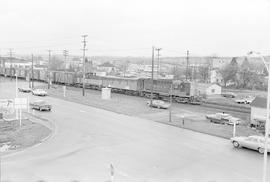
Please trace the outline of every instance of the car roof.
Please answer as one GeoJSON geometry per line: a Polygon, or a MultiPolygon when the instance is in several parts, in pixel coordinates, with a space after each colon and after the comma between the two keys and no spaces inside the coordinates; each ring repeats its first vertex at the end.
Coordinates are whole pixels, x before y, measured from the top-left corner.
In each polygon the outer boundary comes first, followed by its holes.
{"type": "Polygon", "coordinates": [[[40,102],[46,102],[43,100],[38,100],[34,101],[35,103],[40,102]]]}
{"type": "Polygon", "coordinates": [[[230,114],[226,113],[215,113],[219,115],[225,115],[223,116],[227,115],[225,116],[230,116],[230,114]]]}

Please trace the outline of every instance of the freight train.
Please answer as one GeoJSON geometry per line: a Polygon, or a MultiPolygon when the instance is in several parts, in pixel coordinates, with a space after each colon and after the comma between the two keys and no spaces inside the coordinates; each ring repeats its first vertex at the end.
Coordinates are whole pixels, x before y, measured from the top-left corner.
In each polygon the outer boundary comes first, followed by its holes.
{"type": "MultiPolygon", "coordinates": [[[[90,89],[100,90],[105,87],[111,88],[112,92],[117,93],[151,98],[152,83],[152,79],[148,78],[125,78],[110,76],[99,76],[88,74],[86,74],[85,83],[85,88],[90,89]]],[[[153,98],[156,99],[169,100],[170,96],[172,96],[173,101],[181,103],[196,104],[200,104],[201,100],[193,83],[182,81],[177,81],[170,79],[153,79],[153,98]]],[[[18,78],[24,79],[31,78],[37,81],[47,82],[49,77],[48,76],[48,72],[45,70],[33,70],[33,78],[32,75],[32,71],[28,69],[16,68],[0,68],[0,75],[8,77],[14,77],[16,72],[18,78]]],[[[65,84],[71,86],[78,87],[82,87],[83,80],[81,73],[74,72],[54,71],[50,71],[50,81],[54,84],[65,84]]]]}

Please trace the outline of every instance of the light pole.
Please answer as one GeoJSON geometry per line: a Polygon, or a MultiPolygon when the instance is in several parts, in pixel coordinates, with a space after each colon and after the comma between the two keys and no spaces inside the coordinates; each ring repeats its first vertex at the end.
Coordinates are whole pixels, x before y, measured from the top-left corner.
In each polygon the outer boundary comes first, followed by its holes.
{"type": "Polygon", "coordinates": [[[267,113],[265,127],[265,134],[264,153],[263,170],[263,177],[262,182],[266,182],[267,180],[267,157],[268,145],[269,127],[269,117],[270,115],[269,110],[270,92],[270,75],[269,73],[270,63],[266,61],[262,55],[258,52],[249,51],[248,54],[249,55],[255,54],[259,56],[263,62],[268,72],[268,82],[267,99],[267,113]]]}

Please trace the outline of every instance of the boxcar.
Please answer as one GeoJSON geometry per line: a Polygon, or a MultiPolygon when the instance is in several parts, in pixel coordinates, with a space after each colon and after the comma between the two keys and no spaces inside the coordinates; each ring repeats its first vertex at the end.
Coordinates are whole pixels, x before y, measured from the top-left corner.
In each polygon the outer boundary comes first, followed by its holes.
{"type": "Polygon", "coordinates": [[[108,87],[112,88],[113,93],[114,92],[126,94],[131,95],[140,95],[143,87],[143,84],[142,79],[136,78],[124,78],[114,77],[110,77],[106,76],[108,77],[102,77],[102,86],[104,87],[108,87]]]}

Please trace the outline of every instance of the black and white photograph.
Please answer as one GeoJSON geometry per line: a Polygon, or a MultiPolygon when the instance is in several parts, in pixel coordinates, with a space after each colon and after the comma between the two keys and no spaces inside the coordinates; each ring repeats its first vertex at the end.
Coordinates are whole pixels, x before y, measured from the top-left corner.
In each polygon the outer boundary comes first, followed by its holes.
{"type": "Polygon", "coordinates": [[[0,5],[0,182],[270,182],[270,177],[270,55],[270,0],[75,0],[1,0],[0,5]]]}

